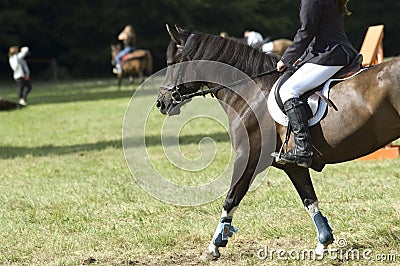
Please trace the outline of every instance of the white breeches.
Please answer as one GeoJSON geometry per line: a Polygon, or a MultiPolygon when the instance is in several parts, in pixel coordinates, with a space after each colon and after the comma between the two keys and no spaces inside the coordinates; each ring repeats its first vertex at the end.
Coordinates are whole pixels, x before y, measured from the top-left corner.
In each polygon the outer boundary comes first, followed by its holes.
{"type": "Polygon", "coordinates": [[[282,86],[280,90],[280,95],[283,103],[292,98],[299,98],[303,94],[308,91],[322,84],[330,78],[344,66],[328,66],[320,65],[312,63],[306,63],[298,69],[282,86]]]}

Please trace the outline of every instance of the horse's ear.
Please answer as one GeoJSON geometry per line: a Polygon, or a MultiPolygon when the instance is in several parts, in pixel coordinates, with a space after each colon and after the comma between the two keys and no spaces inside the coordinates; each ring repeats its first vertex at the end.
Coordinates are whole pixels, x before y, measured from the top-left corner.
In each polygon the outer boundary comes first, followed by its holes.
{"type": "Polygon", "coordinates": [[[177,25],[175,25],[175,30],[176,28],[177,32],[181,34],[185,32],[185,30],[177,25]]]}
{"type": "Polygon", "coordinates": [[[167,24],[166,23],[166,27],[168,32],[170,36],[172,41],[173,41],[177,44],[181,44],[181,42],[180,42],[178,37],[179,33],[179,32],[172,28],[167,24]]]}
{"type": "Polygon", "coordinates": [[[173,41],[178,45],[183,46],[188,36],[187,32],[184,30],[180,28],[179,29],[170,27],[167,23],[166,26],[168,32],[170,36],[172,41],[173,41]]]}

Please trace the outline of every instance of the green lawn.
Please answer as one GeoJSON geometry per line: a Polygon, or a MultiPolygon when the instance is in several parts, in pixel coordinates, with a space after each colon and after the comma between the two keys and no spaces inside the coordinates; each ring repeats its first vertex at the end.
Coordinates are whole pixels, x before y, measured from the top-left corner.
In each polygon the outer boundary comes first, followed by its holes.
{"type": "MultiPolygon", "coordinates": [[[[199,265],[198,257],[208,244],[217,224],[224,198],[196,207],[182,207],[166,204],[156,199],[143,190],[129,172],[122,148],[122,127],[126,108],[133,93],[132,86],[125,85],[121,91],[117,91],[115,79],[68,82],[35,82],[26,108],[0,113],[0,223],[0,265],[75,265],[92,263],[100,265],[199,265]]],[[[400,264],[400,159],[379,161],[357,161],[329,166],[321,173],[311,172],[323,212],[328,216],[333,227],[336,239],[344,238],[347,242],[346,249],[361,251],[371,250],[370,260],[329,257],[315,262],[320,265],[381,265],[376,261],[384,255],[393,262],[392,254],[397,255],[396,262],[400,264]]],[[[222,252],[221,259],[210,265],[280,265],[284,263],[291,265],[309,265],[316,263],[311,260],[291,259],[283,261],[276,257],[262,260],[257,256],[259,249],[295,251],[314,248],[316,243],[314,226],[304,209],[292,185],[282,172],[271,168],[260,187],[246,196],[236,213],[233,224],[240,229],[222,252]]],[[[189,185],[206,183],[225,166],[230,155],[229,137],[221,126],[216,126],[206,119],[196,120],[182,128],[180,143],[181,152],[191,159],[199,157],[199,140],[208,135],[214,138],[217,152],[213,164],[200,171],[183,173],[169,163],[161,150],[159,128],[166,118],[153,109],[148,120],[146,134],[147,152],[158,172],[162,172],[174,182],[189,185]]],[[[0,97],[17,101],[15,83],[0,83],[0,97]]],[[[146,88],[142,100],[156,99],[155,88],[146,88]]]]}

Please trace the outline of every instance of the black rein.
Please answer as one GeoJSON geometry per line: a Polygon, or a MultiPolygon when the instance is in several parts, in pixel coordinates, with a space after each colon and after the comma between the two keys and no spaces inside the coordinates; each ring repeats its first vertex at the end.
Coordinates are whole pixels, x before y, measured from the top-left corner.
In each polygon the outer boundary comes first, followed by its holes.
{"type": "MultiPolygon", "coordinates": [[[[200,91],[183,95],[180,94],[178,90],[180,88],[177,86],[175,86],[175,90],[179,95],[182,101],[193,98],[197,96],[202,96],[204,97],[208,94],[216,93],[216,92],[225,87],[228,87],[237,85],[241,83],[246,80],[248,79],[246,78],[245,78],[232,83],[228,85],[219,85],[213,88],[203,89],[203,85],[201,86],[200,91]]],[[[258,74],[249,78],[252,80],[262,76],[271,74],[278,71],[275,69],[271,69],[273,70],[266,71],[258,74]]]]}

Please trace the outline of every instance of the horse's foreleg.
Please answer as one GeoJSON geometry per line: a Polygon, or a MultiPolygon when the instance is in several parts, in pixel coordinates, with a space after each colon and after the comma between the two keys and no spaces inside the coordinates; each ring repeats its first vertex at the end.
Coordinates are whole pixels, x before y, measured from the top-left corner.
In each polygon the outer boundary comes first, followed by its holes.
{"type": "Polygon", "coordinates": [[[138,70],[138,78],[142,84],[145,80],[144,75],[144,72],[142,68],[139,72],[138,70]]]}
{"type": "Polygon", "coordinates": [[[318,206],[318,200],[316,195],[314,189],[310,176],[308,169],[300,167],[294,167],[292,168],[285,169],[285,171],[291,180],[296,189],[300,196],[304,206],[312,219],[315,225],[317,231],[317,235],[318,243],[316,249],[316,254],[318,255],[322,254],[333,241],[334,240],[331,227],[328,222],[327,218],[323,216],[318,206]]]}
{"type": "Polygon", "coordinates": [[[202,260],[206,261],[219,259],[220,255],[219,248],[227,246],[228,238],[232,236],[234,232],[237,232],[237,228],[231,225],[232,222],[233,214],[237,208],[240,202],[250,187],[251,180],[255,172],[256,167],[252,164],[257,163],[257,160],[251,160],[253,163],[248,163],[250,160],[247,156],[237,156],[235,162],[231,186],[225,201],[221,215],[219,224],[218,224],[212,239],[205,253],[201,257],[202,260]]]}
{"type": "Polygon", "coordinates": [[[236,207],[229,212],[224,209],[222,211],[219,224],[218,224],[211,241],[207,249],[200,258],[204,261],[217,260],[220,256],[219,248],[226,246],[228,242],[228,238],[232,236],[236,232],[238,231],[237,228],[231,225],[233,214],[236,209],[236,207]]]}
{"type": "Polygon", "coordinates": [[[117,81],[118,90],[121,90],[122,78],[123,78],[122,74],[118,74],[117,76],[118,82],[117,81]]]}

